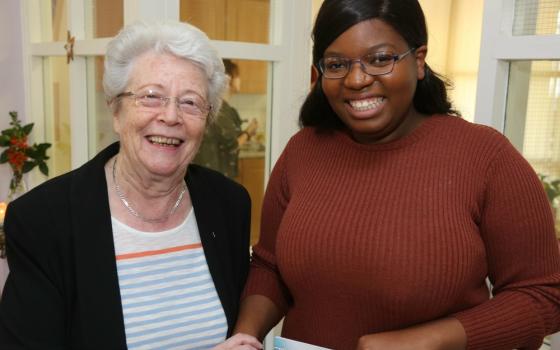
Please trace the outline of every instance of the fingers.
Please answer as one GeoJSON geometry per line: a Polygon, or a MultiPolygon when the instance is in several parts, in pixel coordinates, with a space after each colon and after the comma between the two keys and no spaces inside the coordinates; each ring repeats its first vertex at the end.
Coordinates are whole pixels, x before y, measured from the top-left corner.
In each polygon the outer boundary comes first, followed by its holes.
{"type": "Polygon", "coordinates": [[[243,333],[239,333],[229,338],[224,342],[215,347],[213,350],[259,350],[263,349],[262,344],[254,337],[243,333]]]}

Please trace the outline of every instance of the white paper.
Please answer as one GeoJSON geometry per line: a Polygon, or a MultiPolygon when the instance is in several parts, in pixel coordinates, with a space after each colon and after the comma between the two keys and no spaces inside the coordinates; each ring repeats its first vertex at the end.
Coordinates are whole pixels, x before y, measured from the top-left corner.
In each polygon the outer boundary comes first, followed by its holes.
{"type": "Polygon", "coordinates": [[[275,336],[274,341],[274,350],[330,350],[330,349],[298,341],[285,338],[279,336],[275,336]]]}

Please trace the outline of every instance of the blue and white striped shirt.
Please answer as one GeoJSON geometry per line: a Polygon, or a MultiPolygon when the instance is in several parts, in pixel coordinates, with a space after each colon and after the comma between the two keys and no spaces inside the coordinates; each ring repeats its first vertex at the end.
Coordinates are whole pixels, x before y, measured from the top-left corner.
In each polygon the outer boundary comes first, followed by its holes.
{"type": "Polygon", "coordinates": [[[210,348],[225,340],[227,329],[227,321],[207,265],[193,211],[191,211],[185,221],[176,228],[161,232],[144,232],[136,230],[112,218],[119,281],[128,350],[171,350],[204,349],[210,348]]]}

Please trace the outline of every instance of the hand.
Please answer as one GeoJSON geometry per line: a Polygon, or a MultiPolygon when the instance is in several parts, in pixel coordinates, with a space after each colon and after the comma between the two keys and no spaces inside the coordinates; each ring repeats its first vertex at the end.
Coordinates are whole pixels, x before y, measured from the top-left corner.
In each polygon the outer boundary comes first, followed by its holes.
{"type": "Polygon", "coordinates": [[[375,334],[362,336],[358,341],[357,350],[383,350],[387,349],[396,350],[435,350],[423,346],[421,339],[417,337],[410,337],[404,332],[384,332],[375,334]]]}
{"type": "Polygon", "coordinates": [[[447,318],[434,321],[399,330],[366,335],[362,336],[358,341],[357,350],[383,350],[387,349],[396,350],[465,350],[467,341],[465,332],[460,322],[454,318],[447,318]]]}
{"type": "Polygon", "coordinates": [[[264,349],[262,345],[255,337],[242,333],[238,333],[228,339],[222,343],[213,348],[213,350],[259,350],[264,349]]]}

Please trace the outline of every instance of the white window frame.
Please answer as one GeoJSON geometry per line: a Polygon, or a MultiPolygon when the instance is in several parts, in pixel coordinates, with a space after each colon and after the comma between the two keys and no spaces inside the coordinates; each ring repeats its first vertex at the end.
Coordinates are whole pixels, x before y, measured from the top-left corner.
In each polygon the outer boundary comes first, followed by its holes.
{"type": "Polygon", "coordinates": [[[475,122],[492,126],[501,131],[504,131],[508,83],[509,65],[511,61],[522,60],[560,60],[560,35],[536,36],[512,36],[512,30],[515,0],[485,0],[484,5],[483,24],[480,55],[475,113],[475,122]]]}

